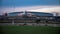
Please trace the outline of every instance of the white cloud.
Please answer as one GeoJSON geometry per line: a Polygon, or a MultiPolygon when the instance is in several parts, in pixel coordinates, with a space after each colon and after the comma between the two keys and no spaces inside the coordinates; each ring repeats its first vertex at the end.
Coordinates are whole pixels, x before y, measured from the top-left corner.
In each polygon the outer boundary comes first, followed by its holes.
{"type": "Polygon", "coordinates": [[[34,11],[37,12],[35,11],[40,12],[50,12],[48,13],[53,12],[60,12],[60,7],[52,7],[48,8],[45,8],[33,10],[27,10],[30,11],[34,11]]]}
{"type": "Polygon", "coordinates": [[[26,7],[4,7],[0,8],[0,14],[2,14],[6,12],[8,13],[11,12],[18,12],[28,10],[26,11],[38,12],[46,12],[51,13],[52,12],[56,12],[60,13],[60,6],[30,6],[26,7]]]}

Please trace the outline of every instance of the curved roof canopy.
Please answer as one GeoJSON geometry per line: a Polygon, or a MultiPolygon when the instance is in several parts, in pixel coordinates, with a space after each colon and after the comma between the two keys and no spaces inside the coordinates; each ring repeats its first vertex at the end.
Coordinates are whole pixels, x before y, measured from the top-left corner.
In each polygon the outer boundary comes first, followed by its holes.
{"type": "Polygon", "coordinates": [[[50,13],[38,12],[11,12],[13,13],[8,13],[8,16],[16,16],[21,15],[19,16],[24,15],[31,15],[42,16],[52,16],[54,15],[50,13]]]}

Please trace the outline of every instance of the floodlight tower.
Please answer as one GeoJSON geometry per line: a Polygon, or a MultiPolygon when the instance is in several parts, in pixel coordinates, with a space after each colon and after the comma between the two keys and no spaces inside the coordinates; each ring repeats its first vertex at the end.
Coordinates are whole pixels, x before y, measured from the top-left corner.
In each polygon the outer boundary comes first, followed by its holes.
{"type": "Polygon", "coordinates": [[[59,16],[59,13],[55,12],[51,12],[53,13],[53,16],[59,16]]]}
{"type": "Polygon", "coordinates": [[[26,10],[22,13],[25,14],[26,14],[26,10]]]}
{"type": "Polygon", "coordinates": [[[5,12],[4,11],[3,16],[8,16],[8,14],[9,13],[5,12]]]}

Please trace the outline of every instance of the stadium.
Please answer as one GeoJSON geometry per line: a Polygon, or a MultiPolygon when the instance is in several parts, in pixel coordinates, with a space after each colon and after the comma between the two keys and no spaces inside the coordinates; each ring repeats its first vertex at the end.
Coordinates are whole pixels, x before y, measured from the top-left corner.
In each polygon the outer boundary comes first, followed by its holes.
{"type": "Polygon", "coordinates": [[[40,24],[38,23],[43,23],[46,24],[44,23],[51,24],[60,24],[59,21],[60,23],[60,17],[56,15],[55,17],[52,13],[39,12],[35,12],[31,11],[33,12],[29,11],[22,11],[20,12],[15,12],[5,13],[5,14],[0,16],[0,23],[13,23],[11,24],[16,23],[35,23],[40,24]]]}
{"type": "Polygon", "coordinates": [[[51,13],[39,12],[31,12],[27,11],[23,11],[21,12],[17,12],[5,13],[2,15],[0,15],[0,29],[1,27],[0,32],[3,34],[58,34],[60,30],[60,16],[55,16],[51,13]]]}

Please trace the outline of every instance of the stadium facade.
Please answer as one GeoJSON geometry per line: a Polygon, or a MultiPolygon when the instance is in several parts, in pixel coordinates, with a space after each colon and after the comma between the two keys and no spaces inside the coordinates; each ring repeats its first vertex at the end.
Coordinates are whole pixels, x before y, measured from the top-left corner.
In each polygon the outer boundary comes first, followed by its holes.
{"type": "MultiPolygon", "coordinates": [[[[56,16],[53,16],[53,14],[50,13],[44,13],[44,12],[28,12],[28,11],[23,11],[23,12],[12,12],[12,13],[6,13],[3,15],[0,16],[0,23],[11,23],[11,22],[14,22],[14,23],[38,23],[39,22],[39,23],[45,23],[46,22],[52,23],[52,22],[55,23],[55,21],[57,21],[57,20],[55,20],[56,19],[56,16]]],[[[58,21],[59,21],[59,20],[58,21]]]]}

